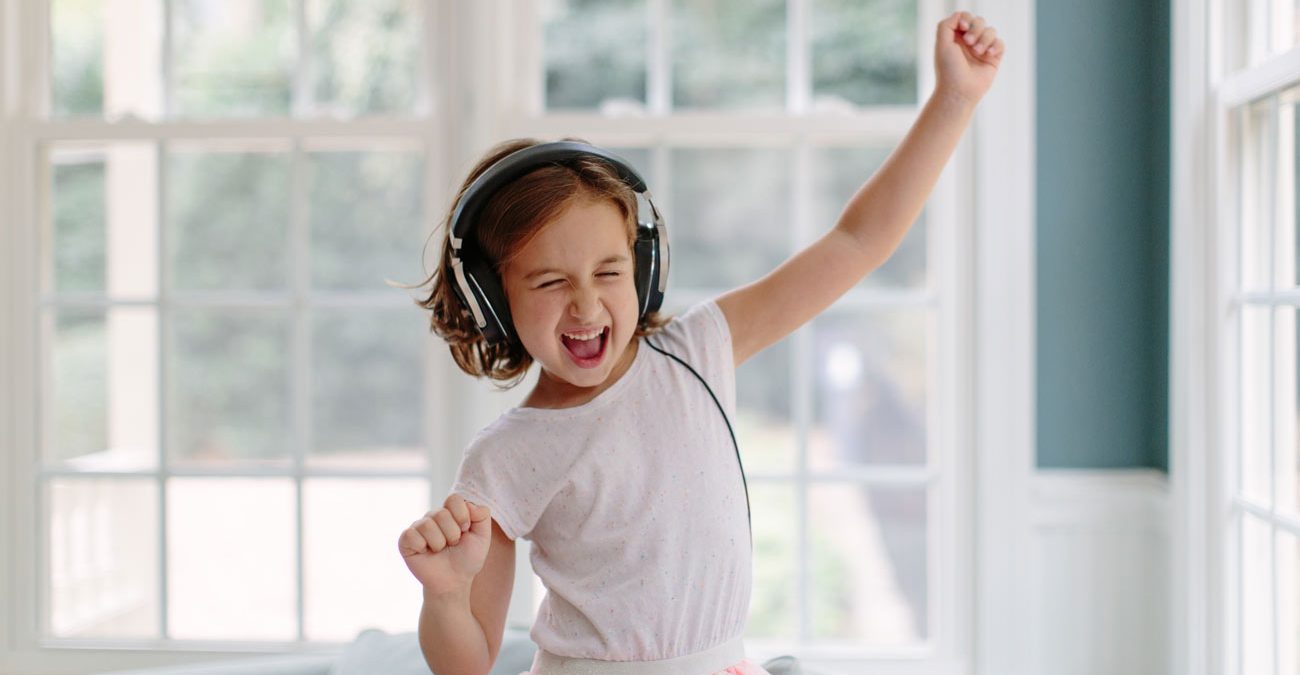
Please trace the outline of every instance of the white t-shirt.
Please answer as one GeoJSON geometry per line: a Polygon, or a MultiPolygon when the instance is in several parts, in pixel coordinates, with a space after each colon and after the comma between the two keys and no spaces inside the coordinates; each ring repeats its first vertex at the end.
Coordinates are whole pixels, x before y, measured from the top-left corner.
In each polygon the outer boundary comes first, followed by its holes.
{"type": "MultiPolygon", "coordinates": [[[[513,408],[475,436],[463,458],[452,491],[472,502],[486,505],[507,537],[532,540],[531,563],[547,589],[530,636],[540,648],[560,656],[617,661],[664,660],[702,651],[742,635],[749,608],[753,565],[746,502],[739,463],[724,421],[705,387],[686,368],[642,343],[627,371],[615,384],[582,406],[562,409],[513,408]]],[[[724,315],[713,301],[694,306],[649,340],[691,365],[708,383],[734,420],[735,384],[731,337],[724,315]]]]}

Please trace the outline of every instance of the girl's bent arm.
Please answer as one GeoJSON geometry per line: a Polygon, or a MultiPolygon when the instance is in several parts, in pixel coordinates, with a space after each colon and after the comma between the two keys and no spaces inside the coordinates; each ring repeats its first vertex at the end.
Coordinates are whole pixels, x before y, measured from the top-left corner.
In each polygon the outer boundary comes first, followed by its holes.
{"type": "Polygon", "coordinates": [[[732,335],[734,361],[736,366],[813,318],[889,258],[921,211],[940,174],[973,116],[975,105],[991,83],[1004,47],[994,30],[963,11],[940,22],[936,44],[936,66],[939,83],[904,139],[879,169],[849,200],[832,230],[761,279],[720,296],[717,302],[727,319],[732,335]]]}
{"type": "Polygon", "coordinates": [[[440,595],[426,593],[419,621],[419,645],[427,663],[434,675],[486,675],[494,664],[501,648],[507,612],[513,586],[515,559],[515,542],[508,538],[493,519],[491,523],[492,541],[483,567],[473,579],[471,586],[459,592],[440,595]]]}

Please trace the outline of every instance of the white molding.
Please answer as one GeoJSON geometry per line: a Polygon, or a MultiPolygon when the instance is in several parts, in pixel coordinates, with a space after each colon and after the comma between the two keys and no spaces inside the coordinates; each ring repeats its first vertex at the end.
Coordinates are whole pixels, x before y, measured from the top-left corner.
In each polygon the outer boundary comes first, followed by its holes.
{"type": "MultiPolygon", "coordinates": [[[[18,55],[17,0],[1,0],[0,5],[0,204],[13,204],[12,148],[14,144],[13,131],[18,101],[17,91],[20,66],[18,55]]],[[[0,400],[16,401],[17,387],[10,364],[16,351],[12,336],[17,324],[13,316],[15,288],[14,269],[16,223],[12,209],[0,210],[0,400]]],[[[14,485],[16,446],[13,430],[13,412],[10,405],[0,405],[0,496],[0,550],[0,598],[12,598],[13,567],[11,546],[16,506],[14,485]]],[[[4,669],[7,654],[12,650],[14,641],[10,612],[0,610],[0,670],[4,669]]]]}
{"type": "Polygon", "coordinates": [[[1164,531],[1167,526],[1170,481],[1162,470],[1155,469],[1039,469],[1031,479],[1032,509],[1031,523],[1034,530],[1104,528],[1111,531],[1134,529],[1164,531]]]}
{"type": "Polygon", "coordinates": [[[1220,70],[1214,64],[1224,57],[1223,45],[1211,35],[1210,26],[1224,23],[1210,21],[1210,12],[1219,10],[1216,0],[1174,0],[1172,8],[1171,158],[1170,375],[1169,463],[1170,477],[1170,662],[1171,672],[1189,675],[1218,675],[1227,667],[1218,552],[1214,531],[1221,522],[1214,489],[1214,445],[1216,437],[1214,392],[1217,329],[1214,302],[1218,285],[1212,256],[1216,208],[1216,168],[1218,110],[1212,99],[1211,85],[1220,70]]]}
{"type": "Polygon", "coordinates": [[[4,196],[0,203],[13,205],[0,213],[6,221],[0,227],[0,264],[0,321],[4,377],[0,382],[6,403],[0,425],[0,461],[4,464],[0,519],[0,552],[4,610],[0,617],[0,669],[8,671],[13,660],[22,658],[33,626],[35,593],[29,580],[33,557],[29,547],[10,545],[34,540],[32,521],[34,487],[18,478],[27,472],[32,454],[34,405],[25,388],[35,373],[31,360],[23,358],[32,348],[30,284],[35,277],[30,252],[33,246],[33,234],[27,225],[35,216],[29,188],[34,184],[33,145],[20,131],[35,107],[35,72],[42,67],[33,40],[26,38],[44,23],[32,3],[19,0],[4,0],[0,63],[3,68],[3,120],[4,154],[0,159],[4,196]]]}
{"type": "Polygon", "coordinates": [[[1032,477],[1030,572],[1027,585],[1035,600],[1029,608],[1032,620],[1023,641],[1033,672],[1063,675],[1150,675],[1180,671],[1170,669],[1167,645],[1170,631],[1167,572],[1170,555],[1168,507],[1170,486],[1163,472],[1155,469],[1041,470],[1032,477]]]}
{"type": "Polygon", "coordinates": [[[973,136],[976,186],[974,233],[976,252],[975,289],[975,408],[974,421],[977,525],[976,532],[975,672],[984,675],[1021,675],[1028,666],[1024,645],[1029,613],[1024,580],[1028,578],[1027,512],[1029,479],[1035,463],[1035,155],[1035,3],[1018,0],[977,0],[973,8],[996,26],[1008,45],[998,78],[976,117],[973,136]]]}

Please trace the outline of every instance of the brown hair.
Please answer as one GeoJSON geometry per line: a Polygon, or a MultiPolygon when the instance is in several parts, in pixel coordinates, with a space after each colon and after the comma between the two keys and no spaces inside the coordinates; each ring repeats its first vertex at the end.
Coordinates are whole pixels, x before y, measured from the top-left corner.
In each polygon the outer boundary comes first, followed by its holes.
{"type": "MultiPolygon", "coordinates": [[[[550,222],[576,199],[606,200],[614,204],[624,216],[630,247],[635,239],[637,207],[635,193],[606,162],[584,157],[564,163],[540,167],[508,183],[491,196],[481,211],[470,235],[499,277],[503,268],[550,222]]],[[[521,382],[533,360],[518,340],[490,346],[478,329],[470,312],[455,293],[448,228],[452,214],[472,182],[492,165],[513,152],[539,144],[536,139],[513,139],[497,144],[484,155],[469,173],[441,222],[443,247],[438,268],[420,286],[429,285],[429,294],[417,303],[431,312],[430,330],[445,340],[457,365],[469,375],[492,379],[501,389],[509,389],[521,382]]],[[[654,334],[669,321],[654,311],[640,320],[635,337],[654,334]]]]}

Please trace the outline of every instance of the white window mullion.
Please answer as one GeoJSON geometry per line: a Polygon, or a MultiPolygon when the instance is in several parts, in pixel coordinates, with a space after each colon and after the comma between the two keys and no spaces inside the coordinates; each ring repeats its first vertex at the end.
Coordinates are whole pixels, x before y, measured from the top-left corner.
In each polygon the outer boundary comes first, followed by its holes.
{"type": "Polygon", "coordinates": [[[57,141],[78,141],[107,142],[127,140],[161,140],[192,139],[204,141],[225,140],[245,141],[249,139],[328,139],[333,138],[350,139],[360,137],[379,139],[406,139],[422,137],[429,119],[410,116],[376,116],[362,119],[344,120],[322,118],[299,121],[281,117],[262,119],[230,119],[210,122],[179,119],[153,123],[135,119],[108,121],[93,119],[75,119],[23,124],[18,131],[38,142],[57,141]]]}
{"type": "MultiPolygon", "coordinates": [[[[0,203],[14,205],[16,195],[25,192],[16,188],[17,164],[14,160],[19,143],[14,130],[22,100],[18,95],[21,72],[20,52],[23,42],[14,39],[19,33],[15,26],[18,16],[16,4],[11,0],[0,0],[0,203]]],[[[17,232],[24,229],[14,213],[21,209],[12,207],[0,216],[0,396],[9,401],[20,400],[21,385],[10,356],[18,353],[18,327],[24,324],[15,311],[19,305],[12,301],[25,291],[16,275],[18,268],[11,259],[19,248],[17,232]]],[[[16,432],[18,409],[4,405],[0,410],[0,492],[0,509],[25,516],[15,502],[17,489],[13,484],[23,467],[16,451],[19,436],[16,432]]],[[[14,569],[13,552],[19,550],[11,524],[15,517],[0,520],[0,564],[7,572],[14,569]]],[[[0,612],[0,624],[11,630],[0,631],[0,665],[7,660],[13,623],[13,605],[22,603],[10,601],[0,612]]],[[[10,591],[12,573],[0,574],[0,597],[17,600],[16,589],[10,591]]],[[[36,494],[40,494],[40,485],[36,482],[36,494]]]]}
{"type": "MultiPolygon", "coordinates": [[[[424,36],[419,80],[423,105],[422,109],[432,120],[424,126],[423,145],[425,156],[424,192],[425,196],[425,231],[429,233],[422,252],[423,271],[427,273],[438,269],[441,258],[440,220],[457,186],[450,185],[452,168],[456,164],[456,158],[445,140],[454,126],[460,110],[456,105],[442,105],[443,100],[456,101],[459,97],[437,95],[439,82],[445,83],[454,95],[456,71],[448,64],[457,63],[454,41],[438,39],[440,26],[453,26],[457,34],[464,32],[457,26],[453,3],[425,4],[422,22],[424,36]]],[[[448,384],[452,376],[445,349],[434,340],[425,340],[422,350],[426,403],[424,421],[421,427],[428,472],[428,505],[440,507],[445,497],[443,491],[451,484],[458,457],[451,453],[437,452],[437,448],[455,447],[452,425],[440,424],[439,417],[452,409],[453,392],[448,384]]]]}
{"type": "Polygon", "coordinates": [[[787,90],[786,94],[787,110],[791,115],[798,116],[806,114],[811,107],[812,90],[811,77],[811,56],[808,21],[808,0],[787,0],[786,40],[787,44],[786,75],[787,90]]]}
{"type": "Polygon", "coordinates": [[[1270,522],[1276,529],[1300,538],[1300,516],[1283,513],[1275,513],[1266,506],[1245,498],[1236,498],[1233,503],[1235,510],[1245,514],[1249,514],[1264,522],[1270,522]]]}
{"type": "MultiPolygon", "coordinates": [[[[1279,413],[1276,403],[1277,358],[1276,327],[1279,309],[1272,308],[1268,310],[1268,377],[1267,411],[1270,419],[1265,447],[1269,458],[1268,483],[1270,510],[1269,526],[1270,532],[1270,550],[1268,564],[1271,579],[1270,586],[1273,590],[1270,611],[1272,615],[1269,625],[1272,631],[1271,639],[1273,668],[1278,675],[1280,647],[1279,627],[1280,599],[1277,592],[1278,587],[1277,550],[1278,535],[1277,516],[1279,511],[1277,502],[1276,443],[1277,422],[1270,417],[1279,413]]],[[[1275,94],[1269,99],[1267,128],[1263,130],[1268,156],[1265,175],[1265,197],[1261,211],[1264,216],[1264,224],[1270,242],[1275,242],[1280,216],[1272,207],[1278,203],[1279,117],[1279,96],[1275,94]]],[[[1275,256],[1270,255],[1267,270],[1270,292],[1277,289],[1277,280],[1274,271],[1275,256]]]]}
{"type": "Polygon", "coordinates": [[[292,0],[293,19],[295,46],[298,62],[293,74],[290,108],[294,117],[301,118],[318,110],[311,88],[311,81],[314,71],[314,65],[312,61],[309,34],[309,27],[306,4],[308,0],[292,0]]]}
{"type": "Polygon", "coordinates": [[[291,324],[290,358],[292,439],[291,446],[291,468],[293,476],[295,501],[295,540],[296,622],[299,640],[305,640],[304,599],[305,587],[303,571],[304,539],[303,489],[304,457],[311,444],[311,336],[309,294],[311,275],[309,256],[308,209],[309,162],[302,141],[292,143],[290,167],[290,256],[292,305],[289,309],[291,324]]]}
{"type": "MultiPolygon", "coordinates": [[[[51,531],[52,509],[48,509],[49,481],[22,481],[35,486],[29,503],[34,507],[28,522],[33,543],[31,555],[25,556],[34,566],[32,577],[37,581],[28,598],[30,605],[19,600],[16,605],[24,610],[14,617],[18,645],[34,644],[52,622],[51,564],[51,531]],[[29,617],[36,621],[28,624],[29,617]]],[[[32,303],[30,310],[32,347],[36,357],[36,367],[30,371],[32,385],[53,380],[52,349],[47,348],[47,336],[53,334],[57,325],[57,313],[52,312],[46,317],[37,303],[32,303]]],[[[52,396],[49,388],[41,387],[38,395],[30,398],[36,403],[33,418],[37,422],[28,437],[29,441],[24,451],[14,453],[29,460],[23,468],[34,473],[43,465],[42,449],[51,429],[52,396]]],[[[52,169],[45,155],[32,142],[29,159],[40,169],[27,175],[29,185],[35,184],[39,205],[34,209],[28,209],[29,223],[51,212],[51,183],[52,169]]],[[[32,233],[30,261],[42,260],[44,239],[37,228],[20,228],[19,231],[32,233]]],[[[29,297],[34,297],[41,291],[42,277],[29,273],[26,280],[31,284],[29,297]]],[[[15,173],[24,174],[22,162],[15,162],[15,173]]],[[[15,589],[16,595],[23,590],[21,584],[15,589]]],[[[15,265],[14,270],[24,269],[22,265],[15,265]]],[[[27,400],[21,396],[13,400],[27,400]]],[[[20,439],[16,446],[23,447],[20,439]]]]}
{"type": "MultiPolygon", "coordinates": [[[[793,417],[796,443],[796,474],[794,484],[796,495],[796,524],[799,540],[796,550],[798,629],[799,640],[806,641],[812,637],[813,622],[811,605],[812,591],[812,567],[811,540],[809,517],[808,446],[813,409],[813,382],[816,366],[816,354],[811,321],[795,331],[792,342],[792,360],[789,378],[792,388],[793,417]]],[[[818,237],[812,222],[812,149],[805,141],[798,141],[792,150],[795,154],[793,180],[791,243],[792,252],[801,250],[818,237]]],[[[798,0],[792,0],[792,5],[799,4],[798,0]]]]}
{"type": "MultiPolygon", "coordinates": [[[[1214,328],[1201,353],[1191,353],[1192,358],[1206,356],[1208,364],[1193,359],[1193,369],[1208,371],[1196,382],[1206,394],[1192,397],[1195,415],[1189,417],[1187,443],[1201,443],[1198,433],[1210,435],[1202,455],[1189,455],[1186,471],[1200,477],[1183,506],[1191,523],[1199,516],[1210,524],[1203,532],[1205,547],[1185,549],[1193,565],[1208,557],[1203,566],[1211,591],[1206,599],[1193,594],[1188,598],[1200,612],[1200,623],[1183,647],[1190,650],[1204,643],[1204,652],[1192,654],[1200,675],[1212,673],[1238,674],[1241,670],[1242,517],[1231,505],[1242,484],[1241,425],[1242,367],[1241,307],[1227,319],[1219,319],[1241,281],[1241,263],[1244,247],[1241,206],[1246,192],[1240,176],[1249,150],[1244,141],[1242,124],[1222,99],[1222,87],[1211,83],[1221,79],[1224,64],[1211,56],[1209,76],[1198,82],[1209,99],[1210,121],[1196,130],[1209,135],[1203,152],[1204,164],[1192,190],[1204,189],[1204,202],[1193,201],[1193,209],[1207,204],[1213,216],[1202,220],[1195,245],[1201,254],[1196,264],[1210,266],[1218,273],[1207,290],[1211,303],[1195,303],[1200,277],[1195,265],[1188,265],[1189,312],[1214,328]],[[1197,414],[1208,423],[1204,426],[1193,426],[1197,414]],[[1208,496],[1208,507],[1201,508],[1201,494],[1208,496]],[[1228,410],[1215,419],[1214,410],[1228,410]],[[1215,514],[1227,512],[1227,517],[1215,518],[1215,514]]],[[[1227,58],[1228,36],[1207,29],[1211,53],[1223,46],[1219,59],[1227,58]]],[[[1210,2],[1209,13],[1221,20],[1219,2],[1210,2]]],[[[1186,338],[1190,341],[1198,340],[1196,324],[1186,338]]],[[[1181,388],[1172,386],[1175,395],[1181,388]]]]}
{"type": "Polygon", "coordinates": [[[652,117],[667,115],[671,109],[671,87],[672,83],[671,60],[672,41],[670,19],[670,0],[647,0],[647,11],[649,12],[647,50],[647,102],[649,111],[652,117]]]}
{"type": "MultiPolygon", "coordinates": [[[[172,276],[169,263],[166,221],[167,215],[165,206],[170,187],[169,173],[166,169],[169,144],[159,140],[156,145],[159,170],[157,174],[158,185],[156,206],[158,210],[157,227],[158,254],[155,260],[158,275],[157,304],[158,325],[157,380],[158,393],[158,470],[156,476],[158,487],[158,548],[159,639],[169,640],[170,631],[168,583],[169,579],[167,521],[169,463],[168,458],[168,417],[171,400],[167,393],[169,375],[167,364],[173,346],[170,339],[169,321],[172,308],[169,301],[172,276]]],[[[164,63],[171,61],[165,57],[164,63]]]]}
{"type": "Polygon", "coordinates": [[[1226,76],[1221,86],[1220,95],[1225,105],[1233,108],[1278,92],[1287,87],[1300,83],[1300,46],[1291,50],[1263,61],[1256,65],[1235,71],[1226,76]]]}
{"type": "Polygon", "coordinates": [[[173,45],[174,35],[174,15],[172,7],[173,3],[169,0],[163,0],[161,4],[163,13],[161,47],[162,108],[160,119],[165,120],[170,118],[175,110],[174,91],[173,45]]]}

